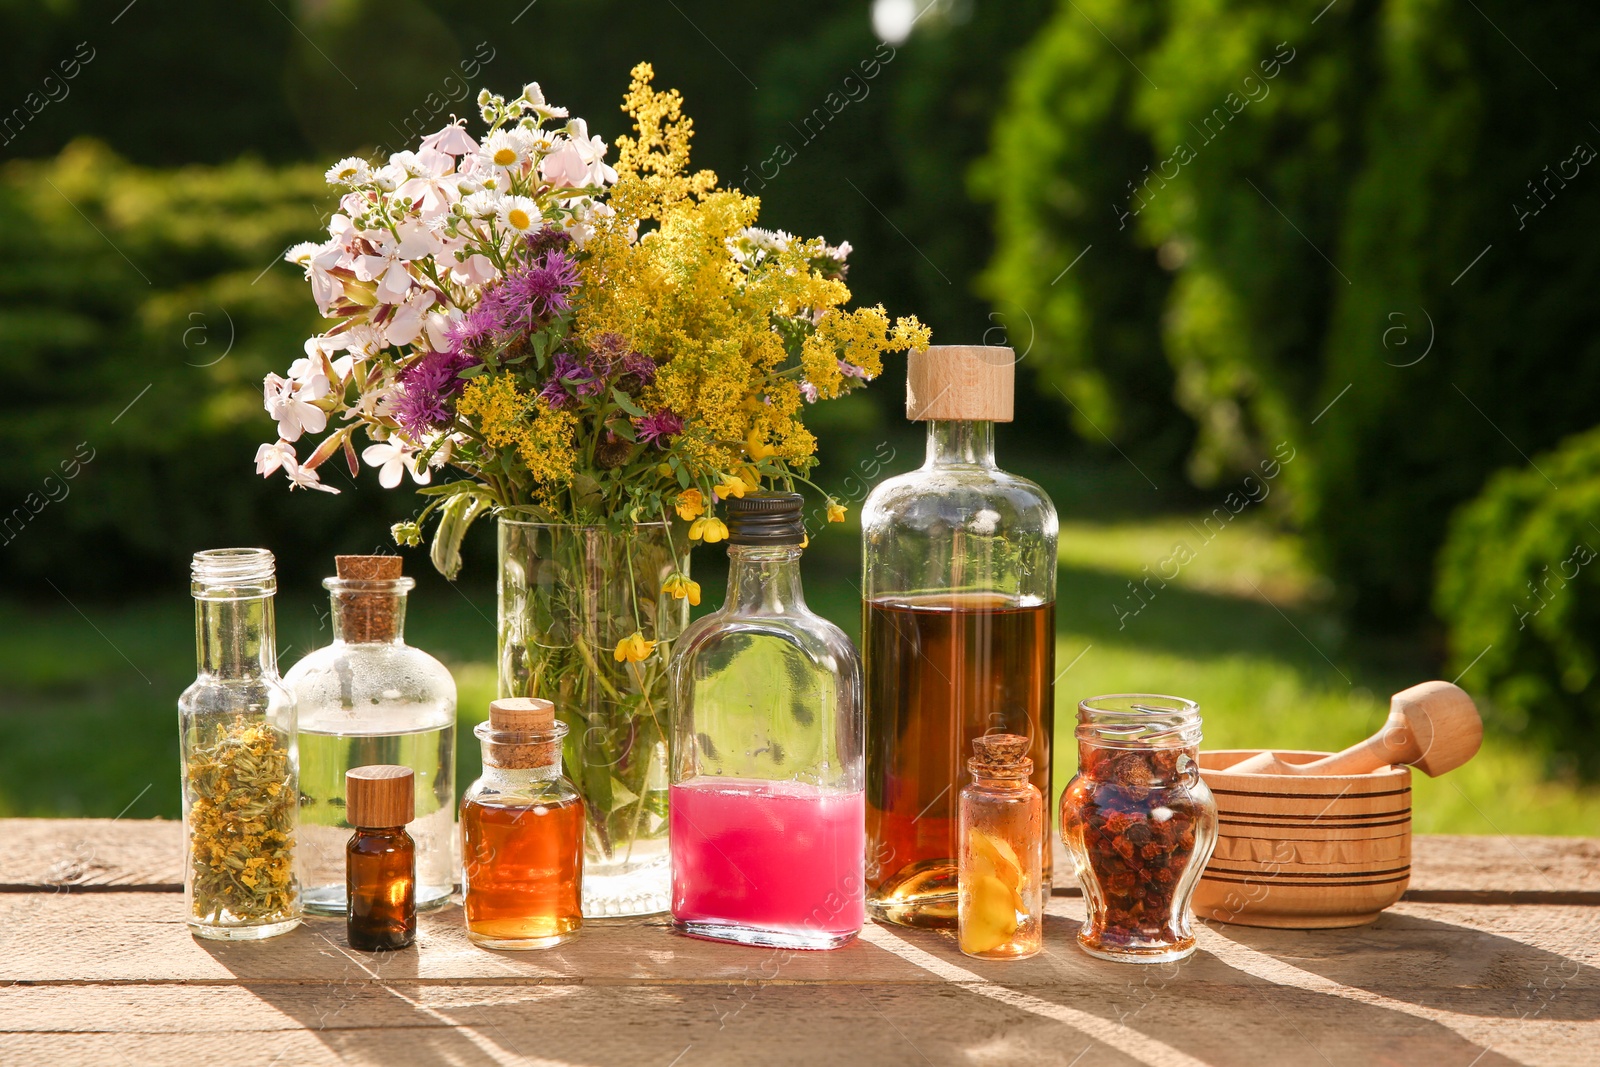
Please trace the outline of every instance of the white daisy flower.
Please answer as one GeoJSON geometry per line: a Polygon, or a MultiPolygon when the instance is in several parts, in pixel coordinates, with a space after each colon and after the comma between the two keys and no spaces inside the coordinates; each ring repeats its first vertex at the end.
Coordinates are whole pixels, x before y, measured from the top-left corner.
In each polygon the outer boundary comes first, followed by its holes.
{"type": "Polygon", "coordinates": [[[340,184],[352,187],[367,184],[371,178],[371,167],[366,161],[358,157],[347,157],[334,164],[325,174],[325,179],[328,184],[340,184]]]}
{"type": "Polygon", "coordinates": [[[541,223],[541,213],[535,201],[530,198],[521,196],[511,196],[503,199],[497,217],[501,226],[509,230],[524,234],[536,231],[541,223]]]}
{"type": "Polygon", "coordinates": [[[483,190],[464,197],[457,206],[463,217],[480,219],[494,217],[498,214],[501,202],[506,198],[502,194],[489,190],[483,190]]]}
{"type": "Polygon", "coordinates": [[[479,155],[480,161],[502,172],[508,171],[525,163],[528,158],[525,145],[509,130],[498,130],[490,135],[484,143],[479,155]]]}

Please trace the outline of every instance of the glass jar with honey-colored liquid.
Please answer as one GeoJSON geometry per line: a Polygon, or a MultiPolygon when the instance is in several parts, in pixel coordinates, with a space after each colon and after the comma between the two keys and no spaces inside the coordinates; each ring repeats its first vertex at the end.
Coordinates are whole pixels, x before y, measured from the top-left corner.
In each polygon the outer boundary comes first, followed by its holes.
{"type": "MultiPolygon", "coordinates": [[[[937,346],[911,354],[908,363],[907,417],[928,423],[927,458],[922,468],[880,483],[863,505],[863,650],[867,729],[867,878],[869,910],[875,917],[905,925],[954,929],[957,923],[957,803],[973,739],[996,732],[1029,737],[1032,783],[1049,796],[1053,728],[1054,612],[1058,521],[1052,502],[1040,487],[995,465],[993,424],[1012,420],[1014,355],[1009,347],[937,346]]],[[[1049,893],[1051,855],[1045,850],[1042,886],[1049,893]]]]}
{"type": "Polygon", "coordinates": [[[483,749],[484,774],[464,795],[461,808],[463,859],[463,905],[469,940],[494,950],[547,948],[568,939],[582,924],[581,895],[585,806],[572,782],[562,774],[561,746],[568,727],[555,719],[554,704],[543,699],[505,698],[491,702],[489,721],[475,728],[483,749]]]}

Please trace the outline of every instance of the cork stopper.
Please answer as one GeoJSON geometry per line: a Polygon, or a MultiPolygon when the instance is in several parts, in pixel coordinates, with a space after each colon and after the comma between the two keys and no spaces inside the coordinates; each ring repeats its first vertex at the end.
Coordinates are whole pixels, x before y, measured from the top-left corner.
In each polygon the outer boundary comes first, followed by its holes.
{"type": "Polygon", "coordinates": [[[400,556],[380,555],[336,555],[336,586],[328,586],[335,593],[343,640],[354,643],[394,641],[399,631],[398,595],[411,585],[387,589],[381,583],[399,583],[402,579],[402,560],[400,556]],[[372,583],[372,588],[362,588],[363,583],[372,583]]]}
{"type": "Polygon", "coordinates": [[[349,769],[346,775],[346,820],[351,826],[361,828],[386,828],[406,825],[414,819],[414,773],[410,767],[391,765],[370,765],[349,769]]]}
{"type": "Polygon", "coordinates": [[[389,555],[336,555],[336,574],[340,579],[370,581],[394,580],[402,577],[402,557],[389,555]]]}
{"type": "Polygon", "coordinates": [[[1013,419],[1014,400],[1015,356],[1010,346],[946,345],[908,353],[906,417],[914,422],[935,420],[1009,422],[1013,419]]]}
{"type": "Polygon", "coordinates": [[[970,771],[986,775],[1010,777],[1019,776],[1024,777],[1032,773],[1033,762],[1027,755],[1031,743],[1029,738],[1023,735],[1004,733],[980,735],[972,741],[974,753],[968,764],[970,771]]]}
{"type": "Polygon", "coordinates": [[[556,720],[554,704],[550,701],[538,698],[499,698],[490,703],[489,720],[474,731],[482,742],[484,762],[490,766],[511,769],[533,769],[554,765],[560,760],[561,740],[567,732],[565,725],[556,720]]]}

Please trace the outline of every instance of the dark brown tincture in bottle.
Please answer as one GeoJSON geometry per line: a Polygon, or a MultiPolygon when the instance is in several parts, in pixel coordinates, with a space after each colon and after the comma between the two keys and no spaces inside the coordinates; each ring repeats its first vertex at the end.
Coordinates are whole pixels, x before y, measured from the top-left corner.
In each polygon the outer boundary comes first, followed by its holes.
{"type": "Polygon", "coordinates": [[[414,778],[412,768],[389,765],[373,765],[350,769],[346,776],[347,819],[355,829],[346,849],[347,875],[347,940],[352,948],[367,951],[395,950],[412,945],[416,935],[415,844],[405,828],[414,813],[414,778]]]}

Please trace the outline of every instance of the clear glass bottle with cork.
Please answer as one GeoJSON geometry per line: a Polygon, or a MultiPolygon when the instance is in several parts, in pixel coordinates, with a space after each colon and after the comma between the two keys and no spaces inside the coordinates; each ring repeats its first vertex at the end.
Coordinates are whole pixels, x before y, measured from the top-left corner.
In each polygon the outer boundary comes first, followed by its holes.
{"type": "Polygon", "coordinates": [[[202,550],[192,557],[192,592],[196,602],[197,678],[179,698],[181,760],[186,857],[184,885],[187,921],[194,935],[209,939],[254,940],[288,932],[301,922],[301,895],[294,869],[297,818],[296,701],[278,677],[274,613],[275,565],[272,553],[261,548],[202,550]]]}
{"type": "MultiPolygon", "coordinates": [[[[1002,731],[1029,737],[1033,785],[1049,793],[1053,728],[1054,614],[1058,520],[1052,502],[1040,487],[995,465],[993,424],[1013,419],[1014,357],[1009,347],[934,346],[908,357],[907,415],[928,424],[926,461],[920,469],[881,482],[863,504],[863,642],[867,719],[867,905],[877,918],[914,926],[952,928],[957,925],[957,795],[965,778],[964,760],[974,737],[1002,731]]],[[[1047,851],[1042,878],[1046,893],[1052,875],[1047,851]]]]}
{"type": "Polygon", "coordinates": [[[963,954],[986,959],[1024,959],[1037,953],[1042,946],[1043,893],[1042,860],[1046,838],[1044,797],[1029,779],[1034,766],[1026,754],[1031,745],[1028,737],[1012,734],[988,734],[973,740],[973,757],[967,762],[973,780],[962,789],[959,800],[959,867],[958,944],[963,954]]]}
{"type": "Polygon", "coordinates": [[[355,767],[346,773],[346,815],[354,830],[346,846],[347,884],[347,940],[351,947],[363,951],[390,951],[413,945],[417,931],[415,844],[406,829],[414,813],[414,773],[410,767],[391,765],[355,767]]]}
{"type": "Polygon", "coordinates": [[[533,949],[551,947],[571,937],[582,925],[581,897],[584,854],[584,804],[572,782],[562,774],[561,750],[568,726],[557,720],[552,702],[535,698],[500,698],[490,704],[489,719],[474,730],[482,745],[483,775],[466,791],[461,807],[464,912],[469,939],[482,946],[497,949],[533,949]]]}
{"type": "Polygon", "coordinates": [[[801,588],[799,563],[804,532],[799,494],[781,492],[725,500],[730,566],[726,599],[720,608],[691,625],[679,640],[670,664],[673,713],[670,802],[674,918],[677,929],[693,936],[780,948],[830,949],[856,938],[863,923],[863,769],[859,663],[854,647],[842,630],[808,610],[801,588]]]}
{"type": "Polygon", "coordinates": [[[345,806],[345,774],[351,767],[400,764],[414,771],[415,812],[410,831],[417,850],[417,906],[423,910],[447,904],[454,887],[456,687],[449,671],[430,654],[405,644],[404,635],[406,599],[416,582],[403,576],[399,556],[336,556],[337,575],[322,582],[331,595],[334,642],[305,656],[291,668],[284,680],[298,698],[299,724],[301,829],[298,862],[307,912],[342,916],[346,911],[345,848],[351,826],[345,806]]]}

